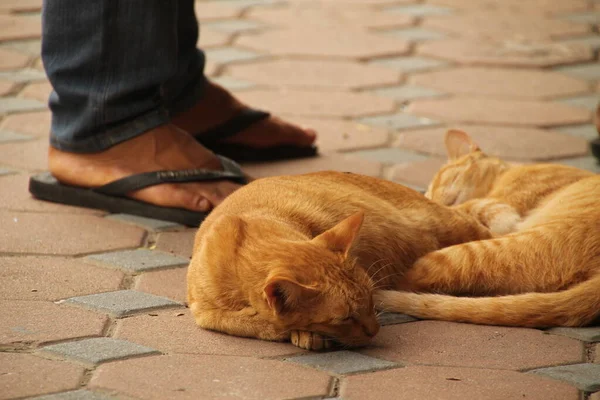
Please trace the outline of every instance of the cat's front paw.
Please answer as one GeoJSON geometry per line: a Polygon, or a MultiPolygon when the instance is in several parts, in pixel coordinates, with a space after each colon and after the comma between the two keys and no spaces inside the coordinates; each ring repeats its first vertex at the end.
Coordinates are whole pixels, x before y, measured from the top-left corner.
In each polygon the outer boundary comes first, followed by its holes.
{"type": "Polygon", "coordinates": [[[303,331],[299,331],[295,330],[291,332],[291,343],[298,347],[309,350],[325,350],[333,347],[333,343],[332,339],[323,336],[313,332],[303,331]]]}

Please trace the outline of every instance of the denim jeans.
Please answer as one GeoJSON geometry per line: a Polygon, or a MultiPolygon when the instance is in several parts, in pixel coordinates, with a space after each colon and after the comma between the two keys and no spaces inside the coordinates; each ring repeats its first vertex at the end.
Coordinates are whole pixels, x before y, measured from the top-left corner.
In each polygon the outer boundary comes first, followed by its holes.
{"type": "Polygon", "coordinates": [[[64,151],[84,153],[101,151],[169,121],[171,115],[193,106],[202,95],[206,82],[203,72],[205,61],[204,53],[196,48],[198,25],[194,11],[194,0],[167,1],[163,0],[45,0],[43,8],[42,60],[53,89],[49,99],[52,118],[50,142],[53,147],[64,151]]]}

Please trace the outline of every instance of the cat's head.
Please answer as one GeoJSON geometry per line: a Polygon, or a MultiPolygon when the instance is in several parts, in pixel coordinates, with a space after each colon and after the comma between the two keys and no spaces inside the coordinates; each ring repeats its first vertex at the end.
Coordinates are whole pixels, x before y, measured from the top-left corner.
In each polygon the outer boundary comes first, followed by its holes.
{"type": "MultiPolygon", "coordinates": [[[[345,219],[332,228],[318,235],[311,240],[290,237],[285,227],[279,227],[271,221],[244,220],[236,216],[227,216],[216,221],[213,231],[225,228],[229,233],[219,235],[220,241],[227,240],[236,247],[229,250],[230,257],[226,257],[229,263],[233,263],[240,276],[256,273],[265,276],[264,280],[256,283],[252,289],[255,297],[251,302],[253,307],[267,319],[282,328],[289,330],[301,330],[315,332],[334,338],[346,346],[364,346],[379,330],[372,298],[372,282],[366,273],[349,254],[351,246],[357,237],[363,221],[363,213],[359,212],[345,219]]],[[[210,242],[210,233],[206,245],[210,242]]]]}
{"type": "Polygon", "coordinates": [[[483,197],[490,191],[496,179],[508,169],[508,164],[496,157],[489,156],[482,152],[477,144],[464,132],[457,130],[451,130],[446,133],[445,142],[448,157],[448,161],[435,175],[426,192],[425,196],[433,201],[446,205],[457,205],[471,199],[483,197]]]}

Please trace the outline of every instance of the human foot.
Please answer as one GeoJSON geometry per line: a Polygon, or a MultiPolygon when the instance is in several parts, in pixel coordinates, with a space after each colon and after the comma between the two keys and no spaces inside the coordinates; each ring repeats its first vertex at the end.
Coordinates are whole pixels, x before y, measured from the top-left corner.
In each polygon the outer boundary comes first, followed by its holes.
{"type": "MultiPolygon", "coordinates": [[[[231,119],[247,107],[222,87],[208,81],[205,94],[199,102],[192,108],[173,117],[172,123],[193,135],[201,140],[203,133],[231,119]]],[[[305,129],[286,122],[276,117],[270,116],[252,124],[247,128],[232,136],[223,139],[223,143],[235,144],[257,149],[262,149],[285,145],[303,147],[309,147],[316,141],[316,132],[311,129],[305,129]]]]}
{"type": "MultiPolygon", "coordinates": [[[[143,134],[98,153],[71,153],[49,148],[49,169],[53,176],[60,182],[74,186],[92,188],[101,186],[121,178],[144,172],[164,170],[181,170],[197,168],[216,170],[221,170],[220,160],[211,152],[198,143],[193,137],[173,125],[169,124],[155,128],[143,134]]],[[[219,204],[225,197],[241,186],[229,181],[215,181],[198,183],[162,184],[131,192],[128,197],[144,202],[164,207],[172,207],[204,212],[219,204]]]]}

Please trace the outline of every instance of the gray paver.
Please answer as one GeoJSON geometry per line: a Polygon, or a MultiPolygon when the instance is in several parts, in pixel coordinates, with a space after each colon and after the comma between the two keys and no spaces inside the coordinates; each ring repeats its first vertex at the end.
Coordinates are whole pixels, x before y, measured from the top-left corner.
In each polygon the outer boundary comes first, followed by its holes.
{"type": "Polygon", "coordinates": [[[46,104],[43,103],[36,100],[14,97],[0,97],[0,113],[20,112],[38,110],[43,110],[47,108],[46,104]]]}
{"type": "Polygon", "coordinates": [[[63,301],[65,303],[77,305],[90,309],[107,313],[116,317],[121,317],[141,312],[163,308],[181,306],[181,304],[166,298],[145,293],[132,290],[117,291],[70,298],[63,301]]]}
{"type": "Polygon", "coordinates": [[[367,356],[350,351],[337,351],[326,353],[308,354],[287,358],[286,361],[297,363],[309,366],[332,373],[339,374],[349,374],[359,372],[364,372],[392,368],[402,366],[399,364],[367,356]]]}
{"type": "Polygon", "coordinates": [[[392,36],[401,38],[410,41],[418,41],[433,40],[442,39],[448,37],[445,34],[435,31],[427,29],[415,27],[415,28],[402,29],[394,30],[383,31],[381,32],[392,36]]]}
{"type": "Polygon", "coordinates": [[[445,95],[445,93],[432,89],[424,87],[409,85],[405,85],[401,86],[395,86],[378,89],[371,91],[375,94],[393,98],[400,101],[411,100],[422,98],[426,98],[437,97],[445,95]]]}
{"type": "Polygon", "coordinates": [[[596,80],[600,80],[600,63],[588,63],[584,64],[574,64],[576,65],[558,67],[554,69],[555,71],[569,75],[577,78],[594,81],[596,80]]]}
{"type": "Polygon", "coordinates": [[[16,171],[0,167],[0,176],[9,175],[16,173],[16,171]]]}
{"type": "Polygon", "coordinates": [[[372,63],[396,69],[406,73],[413,72],[430,70],[448,66],[449,62],[423,57],[416,56],[412,57],[397,57],[376,59],[371,61],[372,63]]]}
{"type": "Polygon", "coordinates": [[[382,148],[380,149],[365,150],[353,152],[352,155],[358,156],[375,162],[397,164],[425,160],[429,157],[397,148],[382,148]]]}
{"type": "Polygon", "coordinates": [[[173,222],[154,219],[148,218],[127,214],[110,214],[105,217],[106,218],[123,222],[138,226],[144,229],[156,232],[168,230],[178,228],[182,228],[185,226],[173,222]]]}
{"type": "Polygon", "coordinates": [[[229,33],[234,33],[251,31],[255,31],[264,28],[265,26],[264,24],[253,21],[246,20],[242,20],[234,19],[236,20],[231,20],[211,21],[203,23],[203,26],[209,27],[214,30],[229,33]]]}
{"type": "Polygon", "coordinates": [[[598,134],[597,129],[595,125],[589,124],[585,124],[583,125],[572,125],[553,128],[553,130],[559,132],[570,135],[582,137],[590,140],[598,138],[598,134]]]}
{"type": "Polygon", "coordinates": [[[600,35],[590,35],[589,36],[579,37],[561,40],[560,43],[573,44],[579,44],[588,46],[595,50],[600,49],[600,35]]]}
{"type": "Polygon", "coordinates": [[[596,24],[600,24],[600,13],[596,12],[595,13],[591,12],[586,12],[582,13],[578,13],[565,15],[561,15],[560,19],[564,19],[570,21],[578,23],[596,24]]]}
{"type": "Polygon", "coordinates": [[[80,390],[70,391],[66,392],[58,393],[31,398],[31,400],[109,400],[116,399],[116,397],[110,396],[100,393],[82,389],[80,390]]]}
{"type": "Polygon", "coordinates": [[[41,40],[37,39],[31,39],[29,40],[10,41],[3,45],[3,47],[7,47],[15,49],[35,56],[39,56],[41,52],[41,40]]]}
{"type": "Polygon", "coordinates": [[[594,112],[598,106],[600,102],[600,94],[592,94],[590,95],[580,96],[558,99],[557,101],[564,104],[585,108],[594,112]]]}
{"type": "Polygon", "coordinates": [[[20,69],[22,70],[0,72],[0,79],[4,79],[10,81],[23,83],[25,82],[46,80],[46,76],[44,72],[36,69],[20,69]]]}
{"type": "Polygon", "coordinates": [[[394,129],[404,129],[435,126],[441,124],[440,122],[429,118],[416,116],[415,115],[398,113],[399,114],[386,115],[362,118],[359,122],[371,125],[394,129]]]}
{"type": "Polygon", "coordinates": [[[244,50],[231,47],[225,47],[221,48],[207,49],[205,51],[207,58],[210,62],[223,64],[228,63],[255,60],[264,57],[264,56],[256,52],[248,50],[244,50]]]}
{"type": "Polygon", "coordinates": [[[134,272],[138,272],[182,266],[187,266],[189,262],[188,259],[176,256],[155,250],[141,249],[114,252],[97,254],[85,257],[85,259],[93,262],[118,268],[127,271],[134,272]]]}
{"type": "Polygon", "coordinates": [[[76,341],[57,344],[44,347],[42,351],[63,357],[90,364],[97,364],[115,360],[150,354],[159,354],[160,352],[154,349],[127,341],[113,338],[102,337],[100,338],[93,338],[76,341]]]}
{"type": "Polygon", "coordinates": [[[269,6],[274,5],[281,4],[285,2],[285,0],[220,0],[225,4],[243,8],[253,6],[269,6]]]}
{"type": "Polygon", "coordinates": [[[566,336],[574,338],[580,340],[588,342],[600,342],[600,327],[569,328],[564,328],[553,328],[546,331],[551,334],[566,336]]]}
{"type": "Polygon", "coordinates": [[[600,390],[600,364],[580,364],[568,365],[537,369],[529,372],[536,374],[543,375],[553,379],[565,381],[581,390],[589,392],[594,392],[600,390]]]}
{"type": "Polygon", "coordinates": [[[446,7],[444,7],[426,4],[418,4],[414,5],[399,6],[387,8],[383,11],[406,14],[413,16],[423,16],[444,15],[448,15],[453,13],[453,9],[446,7]]]}
{"type": "Polygon", "coordinates": [[[396,313],[383,313],[378,316],[379,325],[383,326],[406,323],[417,321],[417,319],[408,315],[404,314],[396,313]]]}
{"type": "Polygon", "coordinates": [[[553,163],[556,163],[573,166],[579,168],[591,171],[596,173],[600,173],[600,165],[595,157],[591,156],[587,156],[585,157],[581,157],[565,159],[553,160],[553,163]]]}
{"type": "Polygon", "coordinates": [[[0,130],[0,143],[16,142],[21,141],[25,141],[34,139],[33,137],[19,133],[13,132],[12,131],[0,130]]]}
{"type": "Polygon", "coordinates": [[[212,81],[230,90],[246,90],[254,88],[257,86],[255,83],[226,76],[215,78],[212,81]]]}

